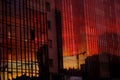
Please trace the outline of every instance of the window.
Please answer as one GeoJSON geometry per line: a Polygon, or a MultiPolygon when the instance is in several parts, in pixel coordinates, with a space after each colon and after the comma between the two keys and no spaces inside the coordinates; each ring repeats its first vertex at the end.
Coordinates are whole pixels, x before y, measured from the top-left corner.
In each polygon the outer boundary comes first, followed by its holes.
{"type": "Polygon", "coordinates": [[[48,29],[51,29],[51,22],[49,21],[47,21],[47,25],[48,29]]]}
{"type": "Polygon", "coordinates": [[[52,40],[48,40],[48,47],[51,48],[52,48],[52,40]]]}
{"type": "Polygon", "coordinates": [[[50,8],[50,3],[48,2],[46,2],[46,11],[50,12],[48,11],[52,10],[50,8]]]}

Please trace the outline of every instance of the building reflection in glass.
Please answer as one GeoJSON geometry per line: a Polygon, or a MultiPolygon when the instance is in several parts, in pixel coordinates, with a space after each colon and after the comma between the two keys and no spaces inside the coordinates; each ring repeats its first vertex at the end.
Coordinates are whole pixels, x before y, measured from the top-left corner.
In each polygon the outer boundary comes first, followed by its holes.
{"type": "MultiPolygon", "coordinates": [[[[87,52],[87,56],[91,56],[96,54],[100,54],[101,52],[101,48],[105,50],[106,48],[106,52],[108,52],[115,55],[120,56],[120,54],[119,43],[120,39],[115,37],[117,36],[115,35],[120,36],[120,27],[119,29],[120,23],[120,1],[118,0],[76,0],[62,0],[62,26],[63,36],[62,34],[63,40],[63,49],[64,63],[64,67],[67,68],[71,67],[72,68],[74,67],[75,69],[76,61],[77,63],[75,56],[85,51],[87,52]],[[98,38],[102,35],[105,35],[103,39],[101,38],[102,39],[98,38]],[[112,47],[110,46],[115,46],[116,48],[116,49],[112,47]],[[108,42],[112,44],[110,44],[108,46],[108,42]],[[105,34],[108,33],[110,34],[105,34]]],[[[81,60],[83,57],[84,56],[80,56],[81,60]]],[[[80,63],[84,61],[80,60],[79,59],[80,63]]]]}
{"type": "Polygon", "coordinates": [[[1,69],[0,74],[1,80],[6,80],[18,77],[24,75],[32,77],[38,77],[39,71],[37,56],[36,57],[38,50],[42,45],[47,44],[47,38],[46,19],[46,15],[44,5],[41,5],[41,3],[44,4],[44,0],[35,0],[37,1],[29,0],[0,0],[0,30],[1,28],[0,37],[0,63],[1,61],[0,66],[1,69]]]}

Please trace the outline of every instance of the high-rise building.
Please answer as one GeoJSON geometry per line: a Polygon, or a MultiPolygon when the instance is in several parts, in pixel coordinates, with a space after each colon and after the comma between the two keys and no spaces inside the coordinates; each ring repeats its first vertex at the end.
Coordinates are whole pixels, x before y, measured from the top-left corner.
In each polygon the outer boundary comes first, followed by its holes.
{"type": "Polygon", "coordinates": [[[52,78],[54,74],[58,74],[58,69],[57,40],[55,14],[55,4],[54,0],[8,0],[0,0],[0,80],[11,80],[13,79],[22,77],[27,78],[33,78],[38,77],[47,80],[52,79],[52,78]]]}
{"type": "Polygon", "coordinates": [[[106,80],[117,79],[119,80],[120,78],[120,73],[119,75],[120,70],[119,66],[120,68],[120,57],[118,56],[107,53],[100,53],[102,54],[97,54],[90,56],[85,59],[85,63],[82,69],[84,70],[84,71],[83,75],[86,77],[83,77],[87,80],[106,80]]]}

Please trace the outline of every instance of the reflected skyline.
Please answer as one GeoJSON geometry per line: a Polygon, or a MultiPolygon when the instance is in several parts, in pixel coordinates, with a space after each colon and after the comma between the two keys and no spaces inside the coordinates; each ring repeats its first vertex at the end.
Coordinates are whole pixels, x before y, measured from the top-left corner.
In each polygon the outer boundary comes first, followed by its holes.
{"type": "Polygon", "coordinates": [[[1,42],[0,43],[3,45],[0,45],[0,49],[2,50],[2,53],[0,53],[1,56],[0,57],[1,58],[0,62],[0,69],[1,67],[0,76],[1,80],[8,80],[8,79],[12,80],[12,78],[20,77],[20,76],[24,75],[32,77],[39,77],[39,70],[37,56],[38,49],[45,44],[49,44],[47,42],[47,30],[46,25],[47,27],[46,21],[47,23],[46,16],[47,18],[46,12],[44,9],[45,6],[40,6],[42,2],[44,4],[46,3],[41,0],[39,1],[38,2],[29,0],[0,0],[1,8],[0,6],[1,18],[0,26],[1,30],[0,37],[1,42]]]}
{"type": "MultiPolygon", "coordinates": [[[[64,68],[72,68],[77,66],[74,66],[77,63],[76,58],[70,59],[72,60],[67,60],[67,58],[69,58],[72,56],[76,57],[75,56],[85,51],[87,51],[86,56],[79,57],[82,59],[84,58],[84,60],[87,56],[91,56],[95,54],[99,54],[101,53],[100,48],[103,46],[108,49],[106,52],[109,52],[118,56],[120,56],[119,44],[113,43],[116,41],[118,41],[119,43],[120,39],[118,38],[114,38],[117,40],[113,40],[113,39],[115,36],[111,34],[105,36],[105,38],[106,40],[99,39],[99,36],[103,35],[106,33],[112,33],[117,35],[120,36],[120,27],[119,29],[120,23],[120,18],[119,14],[120,6],[120,2],[117,0],[79,0],[76,1],[72,0],[62,0],[62,5],[63,3],[62,10],[62,16],[63,34],[63,53],[64,59],[63,64],[64,62],[64,68]],[[109,45],[105,44],[110,38],[111,42],[107,44],[119,45],[115,47],[117,48],[117,50],[116,52],[112,52],[116,50],[111,48],[112,45],[109,45]],[[111,35],[111,39],[110,37],[111,35]],[[74,65],[73,64],[74,62],[74,65]]],[[[84,63],[84,61],[80,61],[80,63],[84,63]]]]}
{"type": "Polygon", "coordinates": [[[50,68],[51,73],[50,71],[51,76],[54,76],[53,73],[59,73],[58,68],[59,67],[65,69],[73,68],[77,69],[81,69],[81,64],[85,64],[85,60],[89,57],[94,55],[98,55],[104,53],[108,53],[116,56],[120,56],[120,1],[118,0],[59,0],[58,3],[55,3],[54,0],[34,0],[0,0],[0,76],[2,80],[6,80],[23,76],[36,77],[40,77],[40,72],[42,76],[46,73],[43,72],[48,70],[46,69],[42,71],[47,65],[47,68],[50,68]],[[38,50],[44,46],[42,45],[48,45],[49,49],[50,50],[44,49],[43,48],[44,52],[38,50]],[[46,62],[45,67],[44,66],[41,61],[46,62]],[[59,59],[57,58],[62,59],[63,56],[63,62],[62,64],[62,60],[57,60],[59,59]],[[59,8],[58,12],[56,7],[60,7],[59,8]],[[50,52],[45,53],[46,50],[50,52]],[[39,55],[41,54],[46,54],[44,55],[39,55]]]}

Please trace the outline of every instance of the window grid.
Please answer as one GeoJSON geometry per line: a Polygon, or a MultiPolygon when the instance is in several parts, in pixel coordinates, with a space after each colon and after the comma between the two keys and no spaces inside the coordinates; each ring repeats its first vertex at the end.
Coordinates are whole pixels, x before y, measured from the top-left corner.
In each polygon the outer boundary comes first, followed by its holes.
{"type": "MultiPolygon", "coordinates": [[[[0,42],[0,51],[1,51],[5,54],[2,55],[2,59],[0,59],[0,66],[3,65],[2,69],[0,70],[4,69],[0,74],[0,75],[4,74],[5,75],[1,76],[0,77],[2,80],[6,80],[10,79],[11,80],[14,78],[14,79],[24,75],[31,77],[38,77],[40,72],[39,67],[40,65],[38,61],[39,61],[37,57],[37,53],[40,47],[41,47],[45,44],[47,44],[47,30],[45,23],[46,25],[46,15],[45,11],[40,12],[42,11],[40,9],[44,8],[44,5],[41,5],[39,2],[37,5],[33,4],[29,8],[30,4],[30,0],[27,1],[23,0],[9,0],[9,4],[8,1],[6,5],[6,1],[8,0],[1,0],[2,3],[1,8],[2,8],[2,12],[0,15],[1,16],[2,16],[0,24],[0,29],[2,29],[1,27],[3,26],[2,34],[0,31],[0,35],[2,35],[0,38],[1,41],[4,41],[2,42],[0,42]],[[29,37],[31,36],[30,31],[32,28],[34,31],[32,36],[34,36],[33,40],[29,37]],[[32,20],[36,18],[36,21],[32,20]],[[3,48],[3,52],[1,49],[3,48]],[[38,6],[40,7],[37,7],[38,6]]],[[[31,2],[34,3],[34,1],[31,2]]]]}

